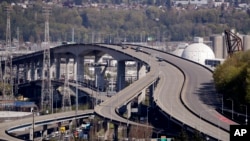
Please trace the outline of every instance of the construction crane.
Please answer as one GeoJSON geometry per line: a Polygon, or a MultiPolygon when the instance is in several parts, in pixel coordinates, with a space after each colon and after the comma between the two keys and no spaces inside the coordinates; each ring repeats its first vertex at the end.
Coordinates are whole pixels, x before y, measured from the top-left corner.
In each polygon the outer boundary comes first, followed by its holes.
{"type": "Polygon", "coordinates": [[[242,51],[243,49],[242,41],[240,37],[238,36],[233,32],[229,30],[225,30],[224,33],[225,33],[225,37],[227,50],[228,56],[231,57],[235,52],[242,51]]]}

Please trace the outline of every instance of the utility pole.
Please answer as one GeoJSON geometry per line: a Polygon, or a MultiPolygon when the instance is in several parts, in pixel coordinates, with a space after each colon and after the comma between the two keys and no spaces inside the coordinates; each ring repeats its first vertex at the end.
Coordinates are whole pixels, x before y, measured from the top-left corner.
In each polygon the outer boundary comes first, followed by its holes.
{"type": "Polygon", "coordinates": [[[49,16],[51,13],[51,7],[44,7],[43,9],[43,13],[45,17],[45,35],[44,39],[45,45],[44,49],[43,64],[42,79],[42,83],[41,100],[41,110],[44,111],[49,112],[49,110],[52,111],[51,106],[53,103],[52,99],[51,98],[52,96],[51,91],[51,87],[50,70],[50,48],[49,31],[49,16]]]}
{"type": "Polygon", "coordinates": [[[76,42],[75,41],[74,38],[75,40],[74,33],[74,28],[72,28],[72,43],[76,42]]]}
{"type": "Polygon", "coordinates": [[[4,99],[12,99],[13,97],[13,90],[12,85],[13,87],[12,72],[12,62],[11,45],[11,38],[10,21],[10,14],[11,8],[10,6],[6,6],[5,9],[7,15],[7,19],[6,34],[6,45],[5,49],[6,53],[5,63],[4,76],[4,84],[3,93],[4,99]],[[8,96],[7,97],[6,92],[7,94],[6,87],[8,83],[10,86],[10,92],[8,96]]]}
{"type": "Polygon", "coordinates": [[[20,45],[19,38],[19,33],[20,35],[19,31],[19,27],[17,27],[17,43],[18,41],[17,45],[16,50],[19,50],[20,45]]]}
{"type": "Polygon", "coordinates": [[[2,62],[2,55],[0,58],[0,83],[3,83],[3,78],[2,65],[1,60],[2,62]]]}
{"type": "Polygon", "coordinates": [[[68,64],[69,60],[67,57],[66,62],[66,66],[65,71],[66,69],[65,76],[64,86],[63,93],[62,108],[63,111],[70,110],[72,110],[71,105],[70,93],[69,89],[70,91],[69,85],[69,81],[68,76],[69,78],[68,73],[68,64]]]}

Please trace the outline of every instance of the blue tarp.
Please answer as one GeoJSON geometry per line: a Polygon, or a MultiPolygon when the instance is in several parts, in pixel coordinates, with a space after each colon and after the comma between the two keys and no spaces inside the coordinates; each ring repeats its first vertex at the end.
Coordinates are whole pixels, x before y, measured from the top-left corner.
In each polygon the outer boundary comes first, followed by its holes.
{"type": "Polygon", "coordinates": [[[34,102],[27,102],[19,101],[15,101],[14,104],[14,106],[19,107],[30,106],[31,107],[35,105],[34,102]]]}

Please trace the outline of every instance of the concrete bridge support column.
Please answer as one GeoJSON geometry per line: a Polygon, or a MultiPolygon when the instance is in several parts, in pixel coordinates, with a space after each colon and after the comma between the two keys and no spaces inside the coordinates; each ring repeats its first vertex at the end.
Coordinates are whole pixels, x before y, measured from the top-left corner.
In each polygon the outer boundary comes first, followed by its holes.
{"type": "Polygon", "coordinates": [[[146,88],[144,88],[141,92],[140,99],[141,101],[140,102],[145,100],[146,98],[146,88]]]}
{"type": "Polygon", "coordinates": [[[127,125],[126,128],[127,126],[126,131],[126,136],[129,140],[130,127],[131,127],[128,123],[127,125]]]}
{"type": "Polygon", "coordinates": [[[118,91],[122,90],[125,86],[125,61],[118,61],[117,64],[117,80],[116,85],[117,91],[118,91]]]}
{"type": "Polygon", "coordinates": [[[104,135],[104,140],[108,140],[109,128],[109,122],[108,121],[104,121],[103,126],[105,134],[104,135]]]}
{"type": "Polygon", "coordinates": [[[29,130],[29,140],[33,140],[34,136],[33,138],[34,135],[33,132],[33,128],[30,127],[29,130]]]}
{"type": "Polygon", "coordinates": [[[39,71],[38,72],[38,78],[43,79],[43,60],[41,58],[38,62],[39,65],[38,66],[39,71]]]}
{"type": "Polygon", "coordinates": [[[72,133],[73,127],[73,120],[70,120],[69,123],[69,132],[72,133]]]}
{"type": "MultiPolygon", "coordinates": [[[[100,89],[104,89],[105,84],[104,81],[105,69],[102,69],[103,66],[101,65],[99,66],[94,66],[94,71],[95,77],[94,75],[95,79],[95,87],[98,87],[100,89]]],[[[95,64],[98,64],[99,59],[100,61],[101,56],[99,56],[95,55],[95,64]]]]}
{"type": "Polygon", "coordinates": [[[102,66],[99,66],[94,68],[95,72],[94,70],[95,74],[95,87],[101,88],[103,86],[103,82],[102,84],[103,80],[103,77],[101,73],[102,73],[101,70],[102,72],[101,67],[102,66]]]}
{"type": "Polygon", "coordinates": [[[65,77],[64,75],[65,79],[65,80],[69,80],[69,57],[66,57],[65,67],[64,71],[65,77]]]}
{"type": "Polygon", "coordinates": [[[43,138],[47,136],[48,135],[47,126],[48,125],[43,125],[42,134],[43,138]]]}
{"type": "Polygon", "coordinates": [[[27,80],[31,80],[29,81],[33,80],[31,78],[31,62],[28,62],[27,65],[27,80]]]}
{"type": "Polygon", "coordinates": [[[34,68],[35,66],[34,71],[35,71],[34,74],[34,79],[37,80],[38,80],[38,66],[37,68],[38,64],[38,63],[37,59],[34,63],[34,68]]]}
{"type": "Polygon", "coordinates": [[[149,89],[149,103],[151,107],[154,105],[153,98],[152,98],[154,93],[155,87],[155,82],[151,85],[150,86],[148,89],[149,89]]]}
{"type": "Polygon", "coordinates": [[[24,63],[24,75],[23,73],[24,77],[23,75],[24,79],[23,77],[24,81],[28,80],[28,64],[26,63],[24,63]]]}
{"type": "Polygon", "coordinates": [[[147,70],[145,65],[144,65],[140,62],[138,62],[137,65],[137,79],[139,79],[146,75],[147,70]]]}
{"type": "Polygon", "coordinates": [[[119,125],[118,124],[114,124],[114,134],[113,139],[114,141],[118,141],[118,129],[119,125]]]}
{"type": "Polygon", "coordinates": [[[55,59],[53,56],[50,61],[50,78],[51,80],[55,79],[55,59]]]}
{"type": "Polygon", "coordinates": [[[61,60],[60,56],[57,56],[56,59],[55,73],[55,77],[58,81],[60,78],[60,74],[61,76],[60,72],[60,68],[61,60]]]}
{"type": "Polygon", "coordinates": [[[136,79],[138,80],[140,76],[139,73],[140,69],[142,65],[141,62],[137,62],[137,78],[136,79]]]}
{"type": "Polygon", "coordinates": [[[127,105],[127,118],[128,120],[131,116],[131,103],[130,101],[127,105]]]}
{"type": "Polygon", "coordinates": [[[128,139],[129,141],[129,139],[130,125],[126,124],[128,125],[123,125],[122,129],[123,128],[122,134],[122,138],[125,140],[128,139]]]}
{"type": "Polygon", "coordinates": [[[16,66],[16,75],[15,79],[16,77],[16,82],[14,83],[19,84],[20,83],[19,78],[19,72],[20,70],[19,69],[20,67],[18,63],[16,66]]]}
{"type": "Polygon", "coordinates": [[[35,79],[35,62],[33,61],[31,61],[30,66],[30,73],[31,81],[34,81],[35,79]]]}
{"type": "Polygon", "coordinates": [[[74,60],[74,80],[83,81],[84,81],[84,57],[82,56],[77,56],[74,60]]]}

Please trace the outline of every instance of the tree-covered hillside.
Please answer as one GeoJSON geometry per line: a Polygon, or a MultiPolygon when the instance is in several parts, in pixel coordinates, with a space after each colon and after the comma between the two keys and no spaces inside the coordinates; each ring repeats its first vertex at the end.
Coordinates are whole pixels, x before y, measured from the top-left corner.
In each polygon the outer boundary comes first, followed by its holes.
{"type": "MultiPolygon", "coordinates": [[[[74,8],[62,7],[57,5],[53,5],[50,17],[50,35],[51,41],[71,41],[73,28],[74,30],[74,38],[76,42],[118,42],[122,40],[133,41],[145,41],[147,37],[151,37],[155,40],[162,41],[183,41],[192,40],[193,36],[207,37],[213,34],[221,34],[225,29],[234,28],[240,33],[247,34],[250,32],[250,18],[248,12],[241,10],[236,10],[230,8],[226,9],[222,7],[209,9],[208,8],[188,9],[190,7],[182,8],[173,8],[169,9],[165,7],[150,6],[135,8],[134,9],[125,7],[112,8],[104,7],[90,7],[74,8]]],[[[11,30],[13,38],[17,37],[17,28],[19,28],[21,41],[40,42],[44,40],[44,28],[43,3],[39,2],[25,9],[18,6],[13,6],[10,17],[11,23],[11,30]]],[[[5,1],[0,4],[0,40],[5,40],[6,24],[6,17],[5,8],[7,4],[5,1]]]]}

